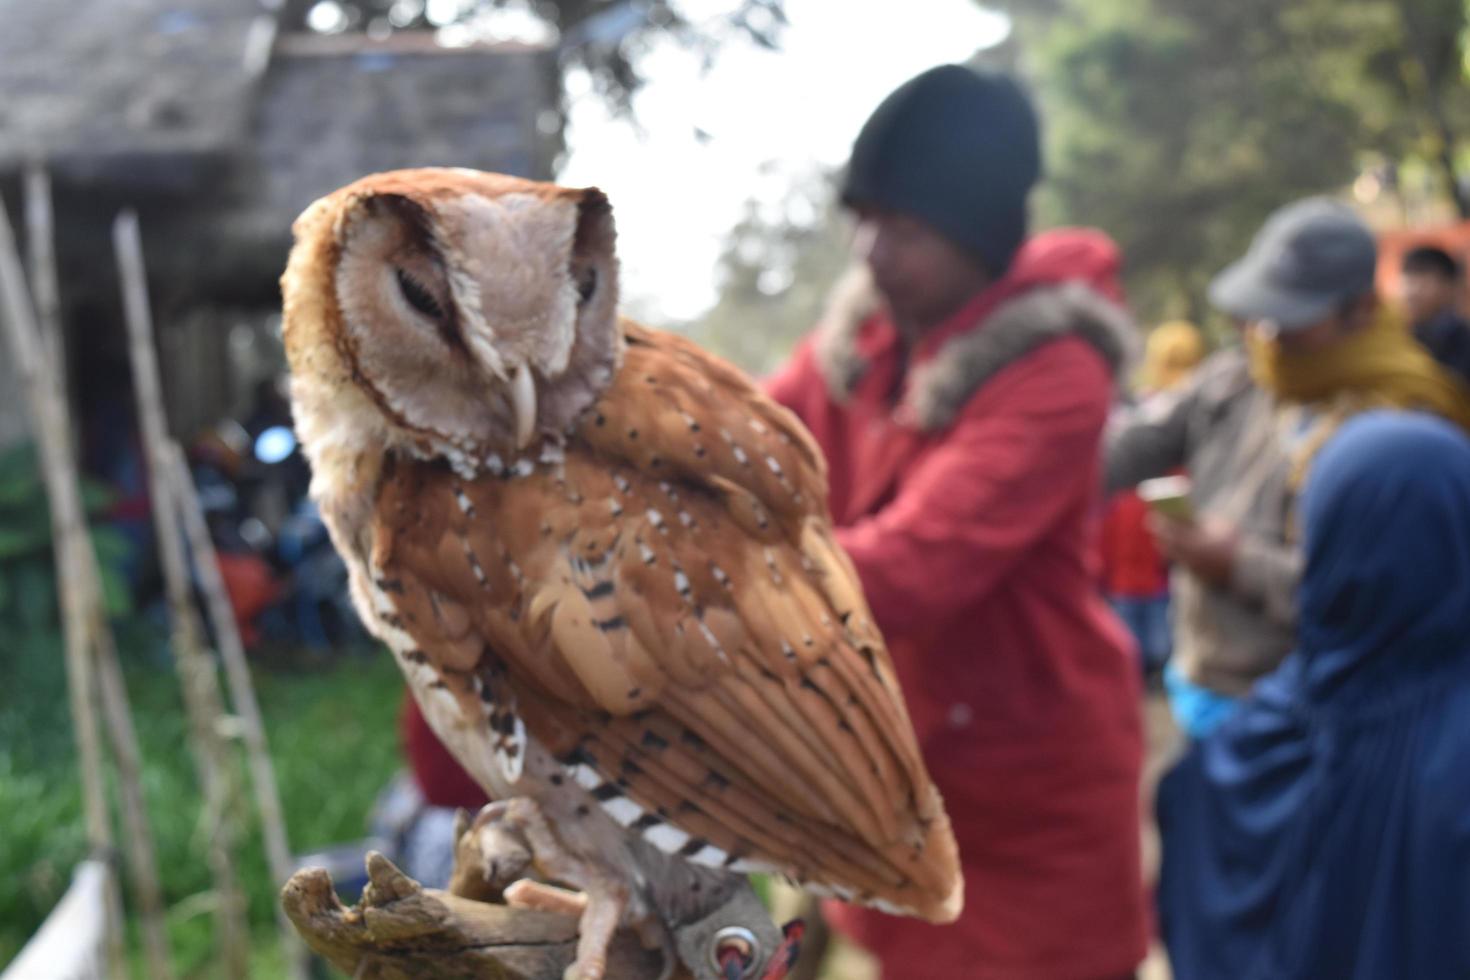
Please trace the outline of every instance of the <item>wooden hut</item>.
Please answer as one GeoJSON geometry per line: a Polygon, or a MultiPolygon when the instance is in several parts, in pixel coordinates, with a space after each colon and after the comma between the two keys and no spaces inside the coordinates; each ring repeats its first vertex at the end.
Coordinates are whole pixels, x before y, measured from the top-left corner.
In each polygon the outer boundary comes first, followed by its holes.
{"type": "MultiPolygon", "coordinates": [[[[279,367],[277,279],[285,263],[293,217],[316,197],[364,173],[406,166],[457,164],[547,179],[562,148],[556,50],[524,45],[441,47],[430,33],[400,32],[378,41],[362,35],[281,34],[275,4],[229,0],[10,0],[0,34],[0,186],[13,217],[21,215],[20,176],[28,166],[43,164],[52,176],[67,360],[78,419],[125,405],[126,362],[109,227],[118,208],[135,207],[142,219],[171,427],[185,441],[220,417],[244,411],[256,382],[279,367]]],[[[18,399],[0,399],[0,445],[21,433],[18,399]]]]}

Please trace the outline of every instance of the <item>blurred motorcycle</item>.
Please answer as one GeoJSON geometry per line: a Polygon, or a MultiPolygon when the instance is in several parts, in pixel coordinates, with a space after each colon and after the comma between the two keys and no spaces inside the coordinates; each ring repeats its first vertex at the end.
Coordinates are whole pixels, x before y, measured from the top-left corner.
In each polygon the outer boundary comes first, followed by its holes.
{"type": "Polygon", "coordinates": [[[291,427],[281,424],[264,425],[255,434],[234,420],[224,420],[207,433],[190,449],[191,467],[220,562],[221,573],[247,647],[262,643],[327,651],[362,645],[366,639],[348,598],[346,569],[331,543],[316,506],[307,495],[309,472],[291,427]]]}

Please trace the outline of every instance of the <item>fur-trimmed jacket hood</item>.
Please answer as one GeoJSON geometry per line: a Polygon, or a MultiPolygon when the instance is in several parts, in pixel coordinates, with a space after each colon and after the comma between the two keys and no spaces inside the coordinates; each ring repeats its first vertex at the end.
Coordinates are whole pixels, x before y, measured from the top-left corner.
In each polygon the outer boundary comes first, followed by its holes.
{"type": "MultiPolygon", "coordinates": [[[[1118,301],[1116,249],[1097,233],[1067,232],[1037,237],[1019,256],[1010,276],[999,285],[1008,294],[974,318],[972,305],[919,346],[900,414],[928,433],[946,428],[971,396],[1001,369],[1048,342],[1073,334],[1086,341],[1102,355],[1116,381],[1121,379],[1136,356],[1137,333],[1133,320],[1118,301]],[[1073,277],[1052,280],[1061,271],[1073,277]]],[[[865,267],[854,267],[837,283],[812,341],[816,363],[833,400],[845,403],[866,373],[865,333],[882,302],[865,267]]]]}

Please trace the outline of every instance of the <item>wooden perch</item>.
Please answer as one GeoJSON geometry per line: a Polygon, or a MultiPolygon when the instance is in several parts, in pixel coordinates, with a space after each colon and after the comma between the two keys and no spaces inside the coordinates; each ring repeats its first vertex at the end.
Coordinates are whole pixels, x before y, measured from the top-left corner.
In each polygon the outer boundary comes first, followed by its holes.
{"type": "MultiPolygon", "coordinates": [[[[578,923],[575,917],[476,901],[419,885],[379,853],[371,852],[366,861],[370,882],[357,906],[345,908],[335,895],[329,873],[319,867],[297,871],[282,891],[282,906],[309,947],[349,976],[369,980],[559,980],[574,958],[578,923]]],[[[609,949],[607,977],[622,980],[654,980],[661,975],[662,957],[658,951],[643,949],[635,936],[624,930],[609,949]]]]}

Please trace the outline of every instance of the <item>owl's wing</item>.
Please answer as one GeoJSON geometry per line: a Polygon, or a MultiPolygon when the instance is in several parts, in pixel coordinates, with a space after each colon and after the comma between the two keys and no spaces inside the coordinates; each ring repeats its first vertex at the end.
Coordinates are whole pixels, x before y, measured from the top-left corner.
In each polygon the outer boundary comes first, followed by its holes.
{"type": "Polygon", "coordinates": [[[409,632],[443,677],[475,677],[460,693],[468,711],[479,699],[497,703],[487,723],[511,755],[517,723],[548,747],[614,819],[659,847],[698,862],[740,870],[771,869],[847,898],[945,921],[957,915],[960,880],[955,845],[941,801],[923,766],[886,650],[873,626],[852,568],[830,535],[820,457],[799,424],[737,373],[680,340],[633,330],[623,370],[556,463],[519,476],[461,481],[442,468],[405,464],[390,476],[379,504],[378,560],[409,632]]]}

